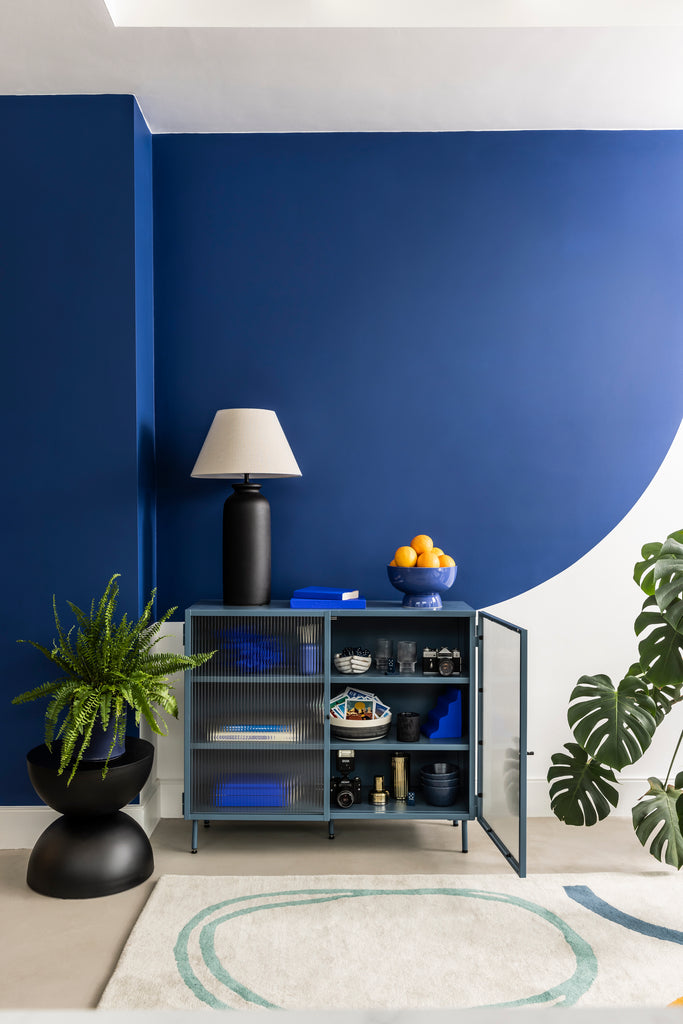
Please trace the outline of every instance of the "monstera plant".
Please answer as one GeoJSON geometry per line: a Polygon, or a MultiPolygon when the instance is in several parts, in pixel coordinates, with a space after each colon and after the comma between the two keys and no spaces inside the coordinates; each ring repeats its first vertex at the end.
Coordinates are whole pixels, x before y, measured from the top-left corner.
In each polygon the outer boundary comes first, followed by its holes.
{"type": "MultiPolygon", "coordinates": [[[[553,755],[548,775],[552,810],[558,818],[569,825],[592,825],[605,818],[618,803],[617,772],[637,762],[649,747],[658,726],[683,698],[683,530],[670,534],[665,541],[646,544],[634,569],[634,579],[646,596],[634,625],[639,657],[616,687],[607,675],[581,676],[571,694],[567,718],[575,740],[566,744],[562,752],[553,755]]],[[[681,731],[664,781],[649,777],[649,788],[631,811],[636,836],[655,858],[679,869],[683,864],[683,764],[677,759],[683,738],[681,731]]]]}

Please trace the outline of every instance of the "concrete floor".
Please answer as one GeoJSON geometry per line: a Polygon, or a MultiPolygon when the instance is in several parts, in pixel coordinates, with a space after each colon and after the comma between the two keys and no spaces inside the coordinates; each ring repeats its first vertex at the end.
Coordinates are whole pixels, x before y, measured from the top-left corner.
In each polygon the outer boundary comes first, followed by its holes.
{"type": "MultiPolygon", "coordinates": [[[[25,884],[29,850],[0,850],[0,906],[2,913],[2,971],[0,975],[0,1009],[85,1009],[95,1007],[132,928],[158,877],[164,874],[259,875],[306,874],[507,874],[511,869],[477,823],[469,823],[469,853],[460,853],[461,830],[446,822],[345,822],[331,843],[324,823],[213,822],[210,829],[199,828],[199,854],[190,854],[190,824],[173,818],[160,823],[152,837],[155,860],[155,874],[141,886],[118,895],[86,900],[58,900],[38,895],[25,884]]],[[[528,874],[609,871],[655,874],[674,870],[655,861],[637,841],[629,818],[609,818],[590,829],[566,827],[554,818],[536,818],[528,821],[528,874]]]]}

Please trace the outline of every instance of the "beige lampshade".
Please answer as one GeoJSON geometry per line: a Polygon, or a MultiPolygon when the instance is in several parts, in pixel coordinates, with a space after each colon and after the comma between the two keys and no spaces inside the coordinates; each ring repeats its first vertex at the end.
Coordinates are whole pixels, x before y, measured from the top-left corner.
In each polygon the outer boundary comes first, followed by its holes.
{"type": "Polygon", "coordinates": [[[255,409],[227,409],[217,411],[192,472],[192,477],[205,478],[240,478],[247,474],[256,478],[268,478],[302,476],[275,412],[271,410],[255,409]]]}

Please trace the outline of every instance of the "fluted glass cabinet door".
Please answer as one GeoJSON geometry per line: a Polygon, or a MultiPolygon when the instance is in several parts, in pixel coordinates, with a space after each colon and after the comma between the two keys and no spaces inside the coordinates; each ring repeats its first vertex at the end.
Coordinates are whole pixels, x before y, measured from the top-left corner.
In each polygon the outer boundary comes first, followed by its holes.
{"type": "Polygon", "coordinates": [[[189,652],[216,650],[212,659],[186,675],[186,817],[226,815],[233,817],[267,816],[322,817],[324,813],[325,677],[325,619],[321,616],[296,613],[252,614],[241,608],[237,614],[222,606],[213,611],[194,606],[189,612],[185,635],[189,652]]]}
{"type": "Polygon", "coordinates": [[[514,869],[523,877],[526,872],[526,715],[527,634],[524,629],[484,613],[479,613],[479,699],[478,703],[479,755],[478,773],[479,821],[514,869]]]}

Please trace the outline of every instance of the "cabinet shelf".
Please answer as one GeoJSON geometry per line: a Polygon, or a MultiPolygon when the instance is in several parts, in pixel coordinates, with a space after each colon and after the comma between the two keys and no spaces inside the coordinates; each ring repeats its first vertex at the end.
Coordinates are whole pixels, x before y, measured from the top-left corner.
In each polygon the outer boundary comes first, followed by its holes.
{"type": "Polygon", "coordinates": [[[355,686],[360,689],[366,689],[368,685],[380,687],[399,685],[409,685],[417,688],[437,685],[438,686],[462,684],[469,685],[470,681],[469,675],[454,675],[450,676],[424,675],[422,673],[408,674],[395,673],[391,674],[383,674],[367,672],[360,674],[345,674],[334,670],[331,675],[331,682],[332,688],[343,682],[349,686],[355,686]]]}
{"type": "Polygon", "coordinates": [[[470,743],[468,734],[458,738],[443,738],[431,739],[422,735],[418,741],[408,742],[398,741],[396,737],[396,728],[392,726],[388,735],[382,739],[366,740],[359,740],[345,739],[334,736],[330,738],[330,750],[355,749],[360,754],[364,749],[371,750],[393,750],[400,749],[409,754],[415,751],[424,752],[429,751],[434,752],[440,750],[456,750],[461,751],[469,749],[470,743]]]}
{"type": "Polygon", "coordinates": [[[324,750],[324,740],[319,742],[290,740],[260,740],[247,740],[193,741],[188,745],[191,750],[255,750],[273,749],[324,750]]]}
{"type": "Polygon", "coordinates": [[[381,817],[419,820],[427,818],[452,819],[468,817],[468,803],[466,795],[459,796],[451,805],[438,807],[428,803],[419,792],[415,792],[415,805],[408,805],[405,800],[398,800],[390,798],[385,805],[375,806],[369,803],[369,787],[363,786],[362,791],[362,799],[354,804],[349,808],[341,808],[331,803],[331,815],[337,820],[345,818],[374,818],[381,817]]]}
{"type": "Polygon", "coordinates": [[[321,686],[325,683],[323,673],[313,674],[281,674],[271,673],[229,674],[202,674],[200,670],[193,670],[192,677],[193,682],[223,684],[227,683],[231,685],[260,683],[275,684],[317,684],[321,686]]]}

